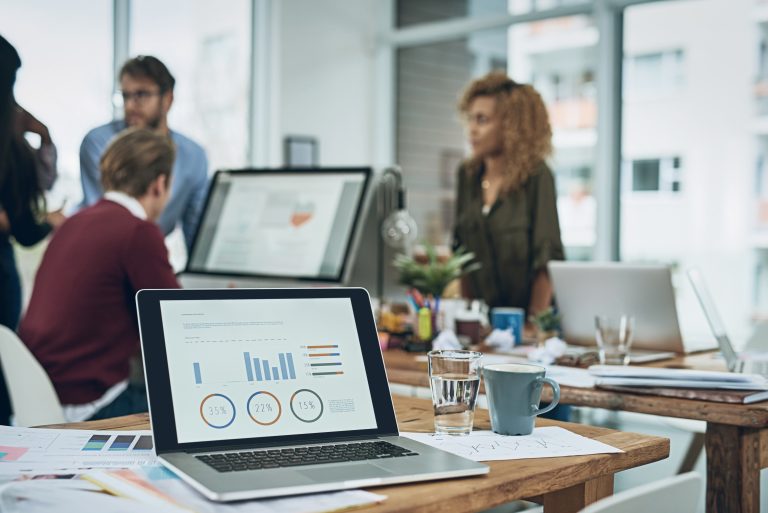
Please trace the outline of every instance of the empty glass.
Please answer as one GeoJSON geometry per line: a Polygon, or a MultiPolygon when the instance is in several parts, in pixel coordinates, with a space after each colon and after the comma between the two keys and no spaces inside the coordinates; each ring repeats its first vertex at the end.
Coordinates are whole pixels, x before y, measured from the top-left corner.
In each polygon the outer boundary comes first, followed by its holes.
{"type": "Polygon", "coordinates": [[[629,363],[629,354],[634,332],[634,317],[629,315],[611,316],[595,316],[596,340],[599,351],[600,364],[608,365],[625,365],[629,363]]]}

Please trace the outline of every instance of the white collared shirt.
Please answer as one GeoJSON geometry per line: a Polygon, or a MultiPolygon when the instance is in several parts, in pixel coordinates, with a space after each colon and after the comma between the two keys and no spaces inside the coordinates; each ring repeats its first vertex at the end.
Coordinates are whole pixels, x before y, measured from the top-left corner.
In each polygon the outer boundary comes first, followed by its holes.
{"type": "MultiPolygon", "coordinates": [[[[127,379],[119,382],[108,389],[104,395],[94,401],[84,404],[66,405],[62,405],[65,419],[69,422],[74,422],[87,420],[102,408],[115,400],[121,393],[127,389],[129,380],[127,379]]],[[[127,194],[119,191],[107,191],[104,195],[104,199],[111,201],[120,205],[127,209],[131,214],[140,219],[147,220],[147,214],[140,202],[127,194]]]]}
{"type": "Polygon", "coordinates": [[[114,202],[124,207],[136,217],[143,220],[147,220],[147,214],[140,202],[135,198],[121,191],[108,191],[104,193],[104,199],[114,202]]]}

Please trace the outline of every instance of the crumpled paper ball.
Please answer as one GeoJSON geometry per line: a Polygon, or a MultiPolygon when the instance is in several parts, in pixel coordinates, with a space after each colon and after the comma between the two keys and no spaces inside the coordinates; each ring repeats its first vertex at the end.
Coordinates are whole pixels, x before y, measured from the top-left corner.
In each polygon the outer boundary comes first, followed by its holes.
{"type": "Polygon", "coordinates": [[[511,350],[514,346],[516,341],[511,329],[502,330],[498,329],[494,329],[485,340],[485,343],[489,346],[503,352],[511,350]]]}
{"type": "Polygon", "coordinates": [[[444,328],[432,342],[432,348],[436,350],[452,350],[463,349],[454,331],[444,328]]]}
{"type": "Polygon", "coordinates": [[[529,360],[538,362],[547,365],[554,363],[556,359],[564,355],[568,346],[565,341],[557,337],[553,337],[546,340],[543,346],[537,348],[530,352],[528,356],[529,360]]]}

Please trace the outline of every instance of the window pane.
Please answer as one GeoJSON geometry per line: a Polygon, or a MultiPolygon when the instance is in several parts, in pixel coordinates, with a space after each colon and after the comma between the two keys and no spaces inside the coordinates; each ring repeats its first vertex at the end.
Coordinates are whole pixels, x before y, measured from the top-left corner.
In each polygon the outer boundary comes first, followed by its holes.
{"type": "Polygon", "coordinates": [[[768,139],[747,127],[759,126],[760,110],[759,64],[765,51],[758,35],[766,32],[756,15],[754,0],[709,0],[698,2],[674,1],[643,4],[625,11],[624,50],[623,158],[625,163],[621,191],[621,260],[668,263],[673,266],[680,321],[685,336],[713,340],[684,271],[697,266],[708,283],[733,341],[743,342],[749,333],[750,314],[768,306],[768,281],[768,253],[759,246],[759,235],[768,232],[768,224],[761,220],[760,204],[768,196],[761,190],[763,151],[768,139]],[[718,37],[713,37],[713,26],[718,27],[718,37]]]}
{"type": "Polygon", "coordinates": [[[453,20],[460,18],[474,18],[486,16],[510,14],[522,14],[534,11],[544,11],[564,6],[590,3],[591,0],[398,0],[396,14],[396,27],[403,28],[425,23],[453,20]]]}
{"type": "Polygon", "coordinates": [[[632,166],[632,191],[659,191],[659,159],[647,159],[645,160],[634,160],[632,166]]]}
{"type": "Polygon", "coordinates": [[[9,0],[0,0],[0,33],[15,46],[22,59],[22,66],[18,74],[15,91],[18,102],[46,125],[58,150],[59,178],[49,196],[49,208],[58,208],[65,199],[69,207],[78,204],[82,196],[79,175],[79,148],[86,131],[109,120],[111,116],[112,64],[112,11],[110,2],[38,0],[34,2],[16,2],[9,0]]]}
{"type": "Polygon", "coordinates": [[[402,28],[425,23],[444,21],[452,19],[485,15],[494,14],[504,14],[508,13],[507,0],[399,0],[397,4],[396,19],[396,26],[402,28]]]}
{"type": "Polygon", "coordinates": [[[542,95],[549,110],[553,133],[554,153],[551,164],[555,173],[558,192],[558,208],[563,242],[568,259],[588,260],[592,258],[596,235],[596,203],[593,193],[593,176],[595,155],[597,111],[595,88],[596,49],[598,34],[591,18],[586,16],[571,16],[512,26],[510,30],[510,74],[515,80],[532,83],[542,95]]]}
{"type": "Polygon", "coordinates": [[[403,168],[405,182],[408,189],[408,208],[419,226],[419,239],[436,244],[450,244],[454,220],[456,177],[457,170],[466,153],[464,130],[457,109],[459,96],[470,80],[492,70],[506,67],[507,45],[507,30],[479,32],[461,40],[401,49],[397,55],[397,161],[403,168]]]}
{"type": "Polygon", "coordinates": [[[176,80],[173,106],[169,114],[169,127],[190,137],[204,147],[208,155],[211,171],[225,167],[241,167],[246,165],[248,137],[247,126],[250,65],[250,2],[246,0],[229,0],[214,3],[201,0],[170,0],[162,2],[147,0],[133,0],[132,5],[131,36],[131,54],[155,55],[166,64],[176,80]]]}

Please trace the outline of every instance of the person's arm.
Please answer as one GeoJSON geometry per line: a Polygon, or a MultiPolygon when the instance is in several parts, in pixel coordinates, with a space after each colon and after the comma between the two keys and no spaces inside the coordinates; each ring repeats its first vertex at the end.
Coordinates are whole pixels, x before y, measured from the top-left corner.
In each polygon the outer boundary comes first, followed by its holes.
{"type": "Polygon", "coordinates": [[[162,234],[157,226],[149,222],[139,224],[130,235],[127,253],[124,258],[123,264],[132,289],[136,291],[149,288],[155,289],[180,288],[179,284],[168,259],[168,255],[162,234]]]}
{"type": "Polygon", "coordinates": [[[553,292],[550,279],[547,270],[544,268],[536,272],[532,285],[531,298],[529,309],[529,315],[535,315],[545,310],[551,305],[553,297],[553,292]]]}
{"type": "MultiPolygon", "coordinates": [[[[460,248],[464,247],[464,242],[461,237],[461,233],[458,226],[459,219],[462,213],[464,207],[465,197],[464,183],[463,176],[465,172],[463,165],[458,167],[456,178],[456,199],[454,213],[454,224],[452,246],[454,252],[460,248]]],[[[466,274],[460,278],[460,294],[462,298],[471,298],[475,297],[470,280],[466,274]]]]}
{"type": "Polygon", "coordinates": [[[535,178],[532,202],[532,244],[533,258],[532,267],[534,275],[529,308],[529,314],[535,315],[551,305],[553,297],[552,288],[547,269],[547,265],[550,260],[563,260],[564,254],[560,233],[556,199],[556,189],[553,175],[547,167],[543,167],[535,178]]]}
{"type": "Polygon", "coordinates": [[[102,148],[96,142],[92,133],[89,133],[84,139],[80,148],[80,174],[83,196],[82,207],[93,205],[103,196],[103,192],[100,180],[99,160],[100,160],[102,148]]]}
{"type": "Polygon", "coordinates": [[[57,164],[57,151],[46,125],[30,113],[20,106],[16,104],[16,126],[17,134],[26,146],[28,146],[35,156],[35,164],[38,182],[40,186],[43,190],[50,190],[58,177],[57,164]],[[31,147],[24,138],[25,133],[32,133],[37,134],[40,138],[40,148],[31,147]]]}
{"type": "Polygon", "coordinates": [[[187,251],[190,251],[202,213],[209,186],[208,175],[208,162],[205,153],[201,150],[199,159],[195,163],[194,183],[192,189],[189,200],[185,206],[182,218],[182,228],[187,249],[187,251]]]}

